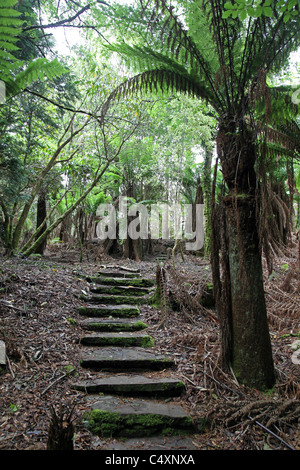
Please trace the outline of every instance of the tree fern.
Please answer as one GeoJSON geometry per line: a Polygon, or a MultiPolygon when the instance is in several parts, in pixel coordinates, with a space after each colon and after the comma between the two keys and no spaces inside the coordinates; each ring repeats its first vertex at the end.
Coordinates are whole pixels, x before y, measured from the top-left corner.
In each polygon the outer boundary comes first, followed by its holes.
{"type": "Polygon", "coordinates": [[[5,85],[7,97],[17,94],[33,82],[38,80],[42,80],[46,78],[53,79],[61,75],[65,72],[65,68],[55,58],[52,62],[42,58],[38,58],[27,65],[22,61],[16,58],[15,54],[19,49],[17,43],[22,35],[22,29],[23,21],[20,20],[20,13],[14,8],[17,2],[16,0],[1,0],[0,13],[0,79],[5,85]]]}

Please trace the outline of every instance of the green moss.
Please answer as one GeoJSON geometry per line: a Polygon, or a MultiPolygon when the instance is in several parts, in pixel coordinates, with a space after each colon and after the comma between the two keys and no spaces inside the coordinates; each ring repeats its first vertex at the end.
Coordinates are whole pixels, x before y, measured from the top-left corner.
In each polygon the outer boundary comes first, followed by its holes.
{"type": "Polygon", "coordinates": [[[130,286],[110,286],[107,285],[103,286],[94,287],[90,290],[95,293],[102,294],[115,295],[130,296],[134,295],[135,296],[141,296],[149,294],[149,290],[146,288],[130,286]]]}
{"type": "Polygon", "coordinates": [[[272,397],[274,395],[275,391],[275,389],[273,388],[270,389],[266,389],[261,392],[268,397],[272,397]]]}
{"type": "Polygon", "coordinates": [[[85,414],[85,419],[91,432],[100,437],[124,437],[128,438],[132,437],[141,436],[147,437],[155,435],[179,435],[193,431],[193,420],[189,417],[177,418],[173,418],[166,416],[152,414],[136,415],[127,414],[122,415],[117,412],[110,412],[97,409],[85,414]]]}
{"type": "Polygon", "coordinates": [[[146,287],[151,287],[156,283],[152,280],[148,279],[140,279],[142,278],[135,279],[113,278],[107,277],[103,277],[101,276],[97,277],[93,276],[95,277],[89,277],[87,278],[88,282],[91,282],[97,284],[113,285],[118,286],[125,286],[146,287]]]}
{"type": "Polygon", "coordinates": [[[121,323],[106,323],[94,322],[90,322],[88,326],[88,329],[96,331],[109,331],[113,332],[130,331],[139,331],[144,329],[147,328],[147,325],[141,321],[137,321],[139,322],[131,323],[125,323],[119,322],[121,323]]]}
{"type": "Polygon", "coordinates": [[[125,304],[134,305],[145,304],[151,301],[148,297],[144,297],[125,295],[127,296],[119,295],[108,295],[104,294],[88,296],[84,294],[80,295],[80,299],[86,301],[90,301],[96,303],[115,305],[120,305],[125,304]]]}
{"type": "Polygon", "coordinates": [[[96,316],[102,317],[113,316],[123,317],[127,318],[139,316],[140,312],[137,307],[136,309],[135,307],[129,308],[124,307],[124,308],[114,310],[110,308],[100,307],[101,308],[93,307],[84,307],[82,306],[78,308],[78,312],[82,315],[95,317],[96,316]]]}
{"type": "Polygon", "coordinates": [[[94,345],[107,347],[111,346],[128,347],[132,347],[136,346],[146,348],[154,346],[154,339],[148,335],[143,337],[125,337],[121,336],[107,337],[85,337],[81,339],[81,343],[84,344],[93,346],[94,345]]]}

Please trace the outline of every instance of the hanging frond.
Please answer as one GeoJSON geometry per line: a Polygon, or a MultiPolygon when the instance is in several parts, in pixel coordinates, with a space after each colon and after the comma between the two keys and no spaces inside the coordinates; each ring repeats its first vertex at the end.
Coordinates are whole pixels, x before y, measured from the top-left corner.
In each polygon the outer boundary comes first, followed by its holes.
{"type": "Polygon", "coordinates": [[[258,97],[260,90],[264,91],[264,105],[268,115],[270,98],[268,87],[264,87],[267,74],[276,71],[287,62],[290,51],[295,50],[299,42],[299,15],[293,17],[287,28],[282,15],[276,13],[276,0],[271,0],[270,9],[275,12],[273,16],[250,17],[243,20],[239,18],[224,18],[226,0],[192,0],[188,2],[179,0],[172,5],[166,0],[140,0],[141,15],[148,24],[148,28],[142,39],[142,45],[137,44],[128,46],[123,43],[113,48],[128,58],[130,65],[137,65],[137,72],[160,69],[176,71],[192,77],[194,83],[197,81],[206,88],[206,96],[210,96],[210,102],[220,115],[246,115],[253,97],[258,97]]]}
{"type": "Polygon", "coordinates": [[[146,71],[127,80],[114,89],[108,98],[105,104],[102,108],[102,118],[103,118],[112,102],[119,99],[123,98],[127,95],[142,92],[146,93],[159,92],[165,92],[186,93],[194,96],[198,98],[203,98],[210,102],[211,98],[208,94],[206,87],[194,79],[186,73],[181,73],[166,69],[156,69],[146,71]]]}
{"type": "Polygon", "coordinates": [[[22,32],[22,27],[23,21],[19,20],[20,12],[13,8],[17,2],[16,0],[1,0],[0,13],[0,80],[5,83],[6,95],[7,98],[18,93],[23,90],[33,82],[39,80],[44,80],[46,76],[50,81],[65,73],[65,69],[56,59],[49,61],[43,58],[39,58],[27,65],[22,61],[16,58],[14,54],[19,49],[16,44],[20,39],[22,32]]]}
{"type": "Polygon", "coordinates": [[[0,47],[1,45],[0,54],[0,80],[5,81],[11,77],[11,71],[12,65],[21,65],[22,63],[16,59],[12,52],[19,50],[15,43],[19,40],[18,36],[21,32],[21,26],[23,22],[19,19],[20,13],[14,9],[12,7],[17,3],[16,0],[2,0],[0,7],[0,47]]]}

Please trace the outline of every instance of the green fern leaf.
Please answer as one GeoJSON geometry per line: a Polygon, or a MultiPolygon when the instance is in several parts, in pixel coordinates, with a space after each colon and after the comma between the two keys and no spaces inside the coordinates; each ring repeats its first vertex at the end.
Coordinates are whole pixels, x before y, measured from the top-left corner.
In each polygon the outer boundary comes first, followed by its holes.
{"type": "Polygon", "coordinates": [[[24,67],[24,62],[17,59],[13,54],[18,48],[15,43],[20,40],[20,36],[23,30],[19,27],[24,23],[19,19],[20,13],[16,9],[10,8],[16,5],[16,0],[1,0],[0,13],[0,81],[4,82],[6,87],[6,98],[18,93],[35,81],[40,80],[44,80],[46,77],[51,80],[63,74],[66,70],[57,60],[49,61],[43,58],[38,59],[28,64],[24,71],[20,69],[24,67]]]}

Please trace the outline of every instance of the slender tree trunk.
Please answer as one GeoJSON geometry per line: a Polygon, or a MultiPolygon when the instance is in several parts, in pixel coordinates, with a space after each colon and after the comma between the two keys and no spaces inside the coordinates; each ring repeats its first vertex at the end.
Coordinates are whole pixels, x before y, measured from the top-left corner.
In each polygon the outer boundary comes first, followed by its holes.
{"type": "Polygon", "coordinates": [[[264,292],[260,245],[257,226],[256,196],[256,177],[254,168],[255,160],[255,150],[251,133],[246,128],[243,122],[237,130],[232,120],[228,126],[220,126],[217,142],[218,146],[218,153],[222,166],[222,170],[229,192],[223,200],[225,235],[223,239],[222,258],[224,263],[222,273],[222,285],[219,295],[219,311],[222,334],[223,356],[238,380],[248,386],[262,390],[274,386],[275,379],[264,292]]]}
{"type": "Polygon", "coordinates": [[[205,226],[204,228],[205,232],[204,253],[205,257],[209,257],[211,252],[211,167],[212,163],[213,151],[207,150],[205,154],[204,164],[203,171],[203,184],[204,206],[204,212],[205,226]]]}
{"type": "Polygon", "coordinates": [[[66,218],[79,206],[82,201],[84,201],[87,196],[97,184],[105,172],[112,160],[111,158],[103,167],[102,170],[98,169],[95,176],[93,181],[90,185],[78,199],[66,210],[64,214],[59,217],[51,224],[47,228],[38,238],[31,246],[22,251],[24,256],[28,256],[35,251],[36,247],[58,226],[62,223],[62,221],[66,218]]]}
{"type": "MultiPolygon", "coordinates": [[[[47,216],[46,199],[46,195],[44,190],[42,190],[39,195],[37,203],[37,219],[36,228],[38,229],[39,226],[43,223],[47,216]]],[[[35,253],[43,255],[47,244],[47,239],[45,239],[36,247],[35,252],[35,253]]],[[[42,232],[46,230],[47,228],[47,224],[45,223],[42,228],[42,232]]],[[[39,235],[35,238],[37,239],[39,235]]]]}

